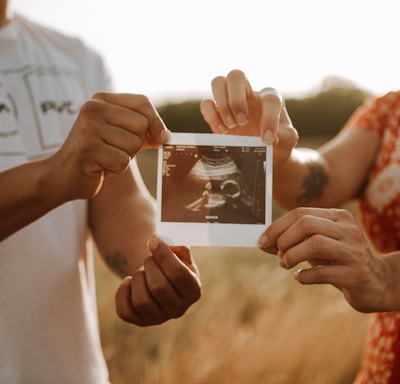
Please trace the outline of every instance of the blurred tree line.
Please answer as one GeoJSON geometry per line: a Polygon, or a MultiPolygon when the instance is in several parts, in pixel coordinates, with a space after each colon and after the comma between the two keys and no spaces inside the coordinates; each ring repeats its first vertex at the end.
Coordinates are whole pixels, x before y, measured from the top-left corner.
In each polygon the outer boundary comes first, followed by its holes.
{"type": "MultiPolygon", "coordinates": [[[[324,79],[318,91],[300,98],[285,98],[288,111],[294,125],[298,131],[301,138],[307,136],[324,136],[328,138],[334,136],[343,125],[354,110],[368,97],[373,95],[355,86],[351,82],[335,77],[324,79]]],[[[199,109],[200,100],[191,100],[181,103],[169,103],[158,106],[159,113],[164,120],[169,129],[174,132],[182,132],[205,133],[210,132],[210,128],[204,120],[199,109]]]]}

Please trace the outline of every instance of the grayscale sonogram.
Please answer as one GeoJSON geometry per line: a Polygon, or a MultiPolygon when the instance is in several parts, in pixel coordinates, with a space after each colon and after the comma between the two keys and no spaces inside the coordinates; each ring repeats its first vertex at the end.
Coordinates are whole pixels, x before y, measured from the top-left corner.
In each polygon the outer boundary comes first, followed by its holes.
{"type": "Polygon", "coordinates": [[[169,222],[253,224],[265,224],[266,169],[265,168],[267,151],[265,146],[242,146],[197,145],[168,144],[164,146],[162,162],[162,196],[161,221],[169,222]]]}

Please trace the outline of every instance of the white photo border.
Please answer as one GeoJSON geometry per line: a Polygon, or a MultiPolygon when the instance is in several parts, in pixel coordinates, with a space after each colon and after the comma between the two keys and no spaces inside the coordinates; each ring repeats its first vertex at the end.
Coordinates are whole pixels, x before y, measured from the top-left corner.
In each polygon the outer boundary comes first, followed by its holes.
{"type": "Polygon", "coordinates": [[[158,236],[169,245],[207,246],[218,247],[256,247],[259,237],[271,223],[272,217],[272,145],[266,145],[259,137],[222,134],[194,133],[172,133],[171,137],[167,145],[201,146],[242,147],[266,147],[265,180],[265,223],[261,224],[239,224],[183,222],[161,221],[162,213],[163,175],[164,145],[159,148],[158,153],[157,186],[157,198],[156,231],[158,236]]]}

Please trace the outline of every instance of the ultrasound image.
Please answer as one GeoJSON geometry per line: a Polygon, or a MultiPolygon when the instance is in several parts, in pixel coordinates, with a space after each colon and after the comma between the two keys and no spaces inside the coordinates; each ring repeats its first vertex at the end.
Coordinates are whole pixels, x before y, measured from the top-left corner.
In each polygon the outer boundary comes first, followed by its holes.
{"type": "Polygon", "coordinates": [[[162,191],[162,198],[161,221],[170,222],[261,224],[265,224],[265,196],[266,188],[265,181],[266,147],[209,146],[177,145],[165,145],[163,154],[162,191]]]}

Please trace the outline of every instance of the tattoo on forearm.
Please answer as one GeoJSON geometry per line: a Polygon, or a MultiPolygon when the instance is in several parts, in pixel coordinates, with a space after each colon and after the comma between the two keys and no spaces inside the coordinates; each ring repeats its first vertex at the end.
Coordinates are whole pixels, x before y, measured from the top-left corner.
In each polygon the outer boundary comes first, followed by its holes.
{"type": "Polygon", "coordinates": [[[105,255],[105,261],[107,264],[112,270],[116,274],[121,277],[124,277],[128,275],[128,264],[127,259],[119,252],[117,251],[112,254],[109,254],[105,255]]]}
{"type": "Polygon", "coordinates": [[[310,163],[308,166],[310,171],[308,176],[304,178],[302,185],[303,192],[299,196],[298,194],[297,200],[300,205],[306,205],[310,203],[314,200],[318,200],[323,195],[323,190],[327,184],[328,180],[328,177],[324,170],[322,164],[318,163],[310,163]]]}

